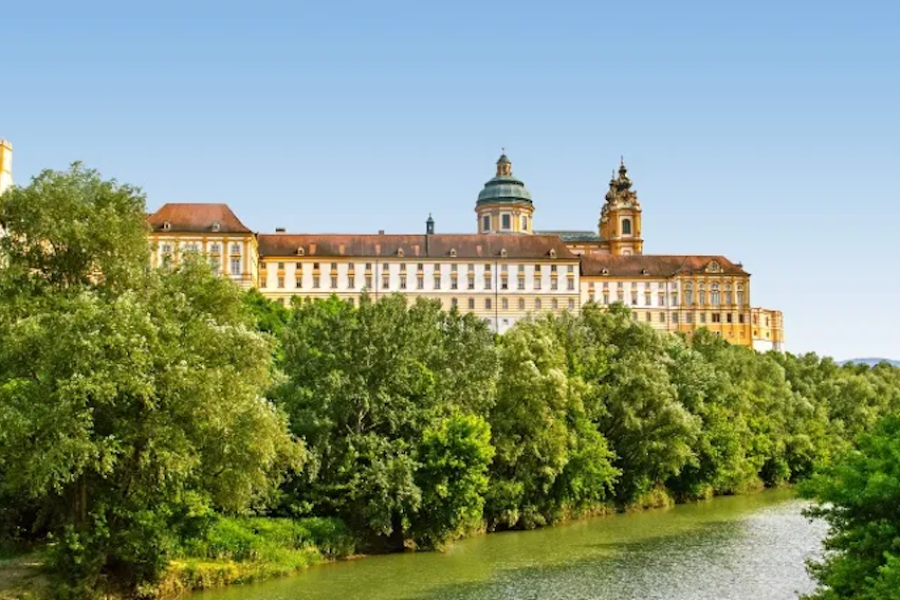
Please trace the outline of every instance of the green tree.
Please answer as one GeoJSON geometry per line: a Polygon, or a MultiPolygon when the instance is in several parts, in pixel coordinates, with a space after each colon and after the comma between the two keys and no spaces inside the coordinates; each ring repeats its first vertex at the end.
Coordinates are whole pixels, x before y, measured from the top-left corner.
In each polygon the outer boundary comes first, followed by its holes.
{"type": "Polygon", "coordinates": [[[860,436],[858,450],[852,451],[832,466],[814,477],[801,487],[803,494],[818,501],[818,506],[808,512],[811,516],[825,519],[831,528],[825,543],[827,554],[821,562],[811,565],[811,571],[819,584],[818,590],[807,598],[821,600],[886,600],[900,598],[900,549],[897,541],[900,537],[900,416],[889,416],[880,421],[872,433],[860,436]]]}
{"type": "Polygon", "coordinates": [[[215,277],[199,258],[188,257],[178,266],[151,272],[148,268],[142,197],[133,189],[102,181],[96,173],[76,167],[66,173],[43,173],[32,185],[3,195],[0,206],[8,236],[2,237],[0,262],[9,265],[0,274],[0,497],[20,499],[39,510],[28,528],[45,527],[56,540],[54,561],[63,597],[94,595],[106,584],[129,590],[157,576],[182,532],[208,517],[212,511],[239,512],[267,503],[287,468],[299,468],[303,448],[287,433],[286,420],[262,395],[272,376],[270,344],[247,321],[238,289],[230,281],[215,277]]]}
{"type": "Polygon", "coordinates": [[[588,420],[582,402],[585,385],[579,377],[570,377],[564,347],[558,342],[556,323],[552,318],[520,323],[500,339],[500,375],[496,404],[490,416],[493,439],[497,452],[492,469],[492,484],[488,494],[487,517],[491,527],[537,527],[559,519],[566,511],[598,504],[604,500],[618,472],[610,464],[612,457],[603,438],[588,420]]]}
{"type": "Polygon", "coordinates": [[[489,426],[483,418],[473,415],[451,414],[426,428],[417,454],[420,465],[415,476],[416,485],[422,490],[421,508],[412,520],[412,536],[418,544],[427,547],[438,547],[480,525],[483,517],[484,497],[488,487],[488,469],[494,454],[489,426]]]}
{"type": "MultiPolygon", "coordinates": [[[[408,540],[424,498],[439,493],[419,486],[437,480],[417,475],[420,468],[420,443],[426,431],[457,410],[467,414],[481,414],[491,402],[497,370],[492,335],[484,323],[473,316],[441,312],[439,302],[419,300],[409,306],[403,296],[388,296],[374,303],[364,296],[358,308],[335,298],[326,301],[306,302],[296,307],[283,335],[285,383],[279,391],[280,402],[290,414],[293,432],[307,440],[316,466],[309,478],[296,479],[291,486],[294,511],[341,517],[373,541],[398,549],[408,540]]],[[[456,527],[452,520],[430,530],[456,527]]]]}

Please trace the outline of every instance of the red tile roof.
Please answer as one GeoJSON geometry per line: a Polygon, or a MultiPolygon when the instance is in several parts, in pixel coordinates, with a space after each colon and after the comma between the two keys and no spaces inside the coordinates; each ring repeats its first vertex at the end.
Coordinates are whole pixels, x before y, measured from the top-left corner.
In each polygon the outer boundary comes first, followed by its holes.
{"type": "Polygon", "coordinates": [[[610,276],[615,277],[630,276],[670,277],[677,274],[713,273],[731,275],[749,275],[740,265],[732,262],[723,256],[646,255],[617,256],[613,255],[588,255],[581,258],[581,273],[585,276],[610,276]],[[718,270],[713,270],[712,263],[718,265],[718,270]]]}
{"type": "Polygon", "coordinates": [[[411,235],[381,234],[373,235],[317,234],[259,234],[259,251],[261,256],[291,257],[296,256],[345,257],[398,257],[401,249],[405,258],[451,258],[453,250],[458,259],[485,259],[502,258],[504,249],[507,258],[530,259],[550,258],[553,252],[558,259],[577,260],[577,256],[570,252],[563,241],[557,236],[455,234],[411,235]]]}
{"type": "Polygon", "coordinates": [[[170,203],[164,205],[155,213],[148,216],[148,223],[153,231],[187,232],[252,233],[237,217],[226,204],[186,203],[170,203]],[[170,228],[165,228],[167,222],[170,228]]]}

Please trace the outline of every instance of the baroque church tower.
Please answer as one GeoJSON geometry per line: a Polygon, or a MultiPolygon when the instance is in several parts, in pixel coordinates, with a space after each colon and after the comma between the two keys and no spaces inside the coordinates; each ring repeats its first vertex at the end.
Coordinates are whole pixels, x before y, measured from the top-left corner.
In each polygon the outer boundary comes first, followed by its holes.
{"type": "Polygon", "coordinates": [[[613,255],[628,255],[643,254],[643,241],[641,237],[641,208],[636,191],[632,189],[632,182],[627,174],[627,170],[623,158],[617,176],[614,171],[600,216],[599,227],[600,237],[609,242],[609,252],[613,255]]]}
{"type": "Polygon", "coordinates": [[[496,176],[487,182],[478,196],[475,210],[478,220],[478,232],[482,234],[533,234],[532,221],[534,209],[530,193],[521,181],[513,176],[511,160],[503,153],[497,162],[496,176]]]}

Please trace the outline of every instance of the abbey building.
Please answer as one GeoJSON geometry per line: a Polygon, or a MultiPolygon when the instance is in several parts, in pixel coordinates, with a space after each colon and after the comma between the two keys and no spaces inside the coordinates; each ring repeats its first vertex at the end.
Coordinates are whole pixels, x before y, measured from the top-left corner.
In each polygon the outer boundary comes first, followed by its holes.
{"type": "MultiPolygon", "coordinates": [[[[477,234],[439,234],[430,216],[421,234],[322,234],[253,232],[225,204],[165,204],[147,218],[154,266],[189,250],[208,255],[214,269],[246,288],[257,288],[270,299],[287,304],[292,297],[325,298],[334,295],[355,303],[364,292],[374,297],[396,293],[438,299],[447,310],[453,307],[484,319],[500,334],[520,319],[545,312],[578,312],[588,301],[604,305],[620,302],[631,308],[634,318],[659,330],[689,333],[705,327],[730,342],[763,350],[784,348],[782,312],[751,307],[751,275],[740,265],[720,255],[644,255],[641,205],[623,161],[610,180],[595,231],[543,231],[535,228],[535,205],[524,183],[513,174],[512,163],[504,153],[497,162],[496,175],[483,186],[475,204],[477,234]]],[[[11,183],[11,145],[0,141],[0,191],[11,183]]]]}

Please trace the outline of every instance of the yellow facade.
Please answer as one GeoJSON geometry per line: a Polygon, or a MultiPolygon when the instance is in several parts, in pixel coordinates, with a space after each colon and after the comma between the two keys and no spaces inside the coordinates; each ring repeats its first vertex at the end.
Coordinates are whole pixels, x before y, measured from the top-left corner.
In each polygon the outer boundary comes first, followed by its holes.
{"type": "Polygon", "coordinates": [[[13,185],[12,172],[12,145],[10,142],[0,139],[0,194],[13,185]]]}
{"type": "Polygon", "coordinates": [[[244,289],[250,289],[258,286],[258,276],[259,256],[256,236],[252,234],[199,235],[194,233],[152,232],[148,235],[151,246],[151,265],[156,268],[169,259],[176,264],[186,252],[198,252],[207,257],[216,272],[227,276],[244,289]]]}
{"type": "Polygon", "coordinates": [[[783,351],[784,339],[783,316],[782,311],[762,308],[752,308],[751,313],[752,334],[754,341],[754,347],[760,351],[772,350],[783,351]]]}

